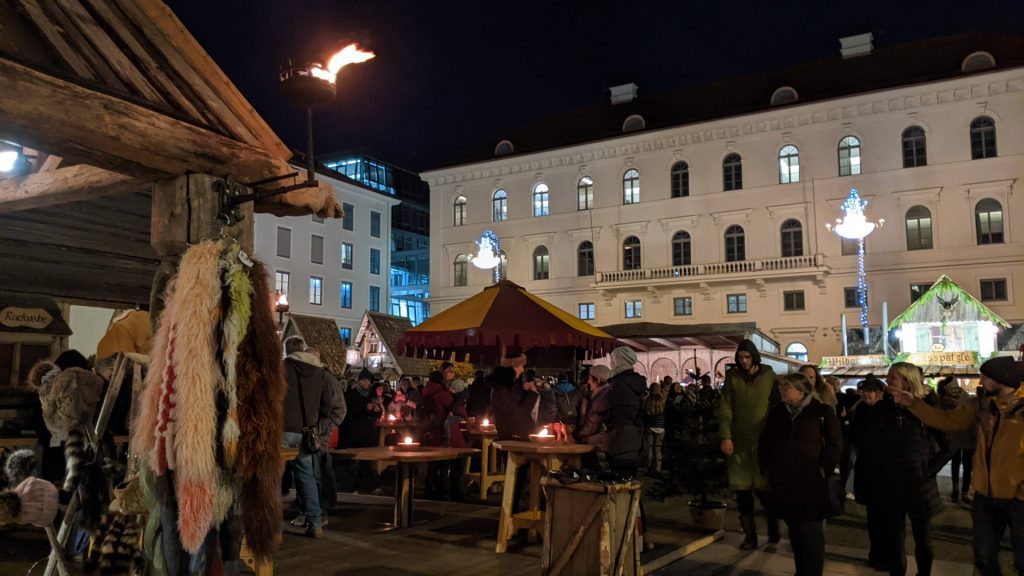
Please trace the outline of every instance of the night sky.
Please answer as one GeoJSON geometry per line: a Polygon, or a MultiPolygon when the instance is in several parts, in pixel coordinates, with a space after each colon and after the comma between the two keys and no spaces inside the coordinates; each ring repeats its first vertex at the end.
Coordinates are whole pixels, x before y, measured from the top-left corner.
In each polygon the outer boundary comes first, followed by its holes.
{"type": "Polygon", "coordinates": [[[1024,33],[1024,3],[1020,0],[765,1],[635,1],[435,0],[167,0],[176,14],[283,140],[294,149],[305,147],[304,113],[283,99],[277,89],[277,71],[289,61],[322,60],[352,40],[377,53],[375,60],[347,67],[339,74],[337,101],[315,113],[316,153],[359,150],[416,170],[442,166],[483,145],[488,147],[528,123],[548,115],[608,102],[608,86],[635,81],[643,95],[786,67],[801,62],[838,57],[838,37],[873,31],[876,47],[973,30],[1024,33]]]}

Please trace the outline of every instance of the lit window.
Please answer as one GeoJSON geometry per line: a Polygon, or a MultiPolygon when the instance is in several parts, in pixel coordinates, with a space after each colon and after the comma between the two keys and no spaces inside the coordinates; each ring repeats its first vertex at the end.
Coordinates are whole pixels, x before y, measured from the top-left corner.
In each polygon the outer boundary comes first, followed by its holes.
{"type": "Polygon", "coordinates": [[[639,238],[635,236],[628,236],[623,243],[623,270],[637,270],[641,268],[641,246],[639,238]]]}
{"type": "Polygon", "coordinates": [[[341,327],[339,330],[342,341],[347,346],[351,344],[351,328],[345,327],[341,327]]]}
{"type": "Polygon", "coordinates": [[[453,226],[463,226],[466,220],[467,200],[464,196],[458,196],[453,203],[453,226]]]}
{"type": "Polygon", "coordinates": [[[930,211],[925,206],[914,206],[907,211],[905,220],[907,244],[907,250],[915,250],[930,249],[933,247],[932,236],[932,228],[930,211]]]}
{"type": "Polygon", "coordinates": [[[275,294],[284,294],[287,296],[289,292],[290,276],[289,272],[281,271],[277,271],[275,275],[275,294]]]}
{"type": "Polygon", "coordinates": [[[747,296],[744,294],[729,294],[727,297],[727,313],[731,314],[742,313],[747,313],[747,296]]]}
{"type": "Polygon", "coordinates": [[[495,222],[505,221],[508,217],[507,206],[507,192],[504,190],[498,190],[494,192],[492,199],[492,220],[495,222]]]}
{"type": "Polygon", "coordinates": [[[805,310],[805,296],[803,290],[799,291],[783,291],[784,307],[784,311],[800,311],[805,310]]]}
{"type": "Polygon", "coordinates": [[[534,280],[544,280],[549,278],[549,254],[548,249],[544,246],[538,246],[533,253],[533,276],[534,280]]]}
{"type": "Polygon", "coordinates": [[[724,236],[725,242],[725,260],[728,262],[741,261],[745,260],[745,233],[742,227],[738,225],[732,225],[727,228],[724,236]]]}
{"type": "Polygon", "coordinates": [[[926,138],[924,130],[918,126],[911,126],[903,131],[902,138],[903,168],[909,168],[927,165],[926,152],[926,138]]]}
{"type": "Polygon", "coordinates": [[[588,210],[593,208],[593,179],[587,176],[583,176],[579,181],[577,186],[578,206],[578,210],[588,210]]]}
{"type": "Polygon", "coordinates": [[[322,305],[322,278],[313,276],[311,276],[309,280],[309,303],[313,305],[322,305]]]}
{"type": "Polygon", "coordinates": [[[533,194],[533,215],[536,217],[541,217],[549,215],[549,190],[547,185],[543,183],[539,183],[534,187],[533,194]]]}
{"type": "Polygon", "coordinates": [[[688,164],[683,161],[675,163],[672,167],[670,175],[671,187],[671,197],[673,198],[689,196],[689,173],[688,164]]]}
{"type": "Polygon", "coordinates": [[[353,286],[351,282],[345,281],[340,282],[340,307],[344,309],[352,309],[352,294],[353,286]]]}
{"type": "Polygon", "coordinates": [[[642,318],[642,300],[627,300],[625,303],[625,318],[642,318]]]}
{"type": "Polygon", "coordinates": [[[799,342],[795,342],[787,346],[785,353],[787,357],[789,357],[801,362],[806,362],[808,359],[808,350],[806,346],[799,342]]]}
{"type": "Polygon", "coordinates": [[[673,300],[673,310],[675,316],[692,316],[693,311],[692,308],[692,297],[675,297],[673,300]]]}
{"type": "Polygon", "coordinates": [[[594,274],[594,247],[591,241],[582,241],[578,247],[578,265],[577,276],[590,276],[594,274]]]}
{"type": "Polygon", "coordinates": [[[848,136],[841,139],[838,149],[839,176],[857,175],[861,174],[861,148],[859,139],[853,136],[848,136]]]}
{"type": "Polygon", "coordinates": [[[786,145],[779,152],[779,180],[780,184],[794,183],[799,182],[800,178],[799,157],[799,153],[797,147],[790,145],[786,145]]]}
{"type": "Polygon", "coordinates": [[[723,160],[723,190],[727,191],[742,189],[742,160],[739,154],[735,153],[729,153],[723,160]]]}
{"type": "Polygon", "coordinates": [[[781,227],[781,252],[783,257],[794,257],[803,255],[802,236],[802,225],[798,220],[792,219],[784,221],[781,227]]]}
{"type": "Polygon", "coordinates": [[[685,231],[677,231],[672,238],[672,266],[687,266],[691,265],[691,237],[689,233],[685,231]]]}
{"type": "Polygon", "coordinates": [[[583,320],[591,320],[591,321],[595,319],[595,303],[578,303],[578,317],[583,320]]]}
{"type": "Polygon", "coordinates": [[[1003,221],[1003,215],[1001,204],[997,201],[991,198],[987,198],[979,201],[975,208],[977,241],[978,245],[987,244],[1000,244],[1004,242],[1003,221]]]}
{"type": "Polygon", "coordinates": [[[640,199],[640,188],[639,181],[640,177],[639,172],[635,169],[628,169],[623,176],[623,204],[631,204],[638,203],[640,199]]]}
{"type": "Polygon", "coordinates": [[[996,128],[994,122],[991,118],[983,116],[975,119],[970,126],[970,138],[972,159],[980,159],[996,157],[996,128]]]}
{"type": "Polygon", "coordinates": [[[353,269],[353,245],[349,243],[341,243],[341,268],[350,270],[353,269]]]}

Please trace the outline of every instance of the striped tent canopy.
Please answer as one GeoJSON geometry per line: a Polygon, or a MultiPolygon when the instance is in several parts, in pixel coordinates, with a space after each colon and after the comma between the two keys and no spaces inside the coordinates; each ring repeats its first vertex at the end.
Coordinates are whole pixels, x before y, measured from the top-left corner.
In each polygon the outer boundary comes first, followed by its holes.
{"type": "Polygon", "coordinates": [[[510,281],[503,280],[441,313],[406,331],[399,345],[402,354],[408,355],[440,357],[452,354],[468,354],[473,361],[481,362],[496,359],[504,346],[519,346],[526,350],[562,349],[576,351],[578,359],[599,356],[609,352],[615,343],[614,338],[603,331],[577,318],[510,281]]]}
{"type": "Polygon", "coordinates": [[[892,320],[888,329],[893,330],[906,323],[959,322],[989,321],[998,326],[1009,328],[1009,324],[977,299],[956,284],[947,275],[942,275],[932,286],[902,313],[892,320]]]}

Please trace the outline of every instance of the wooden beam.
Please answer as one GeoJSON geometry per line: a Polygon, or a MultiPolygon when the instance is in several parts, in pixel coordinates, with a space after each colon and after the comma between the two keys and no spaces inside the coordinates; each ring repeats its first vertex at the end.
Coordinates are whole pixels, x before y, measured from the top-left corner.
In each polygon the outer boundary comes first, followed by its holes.
{"type": "Polygon", "coordinates": [[[0,99],[0,136],[84,163],[134,177],[156,180],[191,172],[198,172],[231,177],[238,181],[247,182],[287,174],[295,171],[286,162],[262,150],[153,110],[37,71],[0,57],[0,85],[4,86],[4,97],[0,99]],[[67,110],[75,110],[74,118],[69,118],[67,110]]]}
{"type": "Polygon", "coordinates": [[[141,187],[147,186],[145,182],[131,177],[86,165],[76,165],[69,167],[27,175],[22,177],[0,180],[0,214],[67,203],[109,195],[136,191],[141,187]]]}
{"type": "Polygon", "coordinates": [[[46,154],[45,160],[42,163],[36,172],[46,172],[56,170],[61,164],[63,159],[59,156],[52,154],[46,154]]]}

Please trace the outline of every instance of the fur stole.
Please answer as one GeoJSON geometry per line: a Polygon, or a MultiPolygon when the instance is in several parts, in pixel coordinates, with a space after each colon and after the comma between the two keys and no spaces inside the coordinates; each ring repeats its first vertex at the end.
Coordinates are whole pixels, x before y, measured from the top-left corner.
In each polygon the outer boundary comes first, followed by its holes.
{"type": "Polygon", "coordinates": [[[268,558],[275,548],[282,515],[280,493],[281,467],[280,444],[283,433],[283,402],[287,386],[284,376],[281,343],[277,335],[277,327],[272,314],[272,295],[268,282],[267,271],[261,263],[256,262],[250,272],[252,287],[252,312],[247,333],[241,344],[238,360],[238,418],[242,433],[238,447],[237,475],[244,482],[241,503],[243,525],[249,549],[259,558],[268,558]]]}
{"type": "Polygon", "coordinates": [[[232,244],[225,252],[222,262],[223,286],[227,303],[221,338],[223,372],[225,376],[221,392],[227,401],[227,409],[221,433],[221,439],[226,467],[231,471],[234,467],[237,455],[237,445],[240,434],[237,412],[238,399],[237,394],[237,359],[240,344],[248,329],[251,312],[251,284],[239,257],[240,250],[237,244],[232,244]]]}

